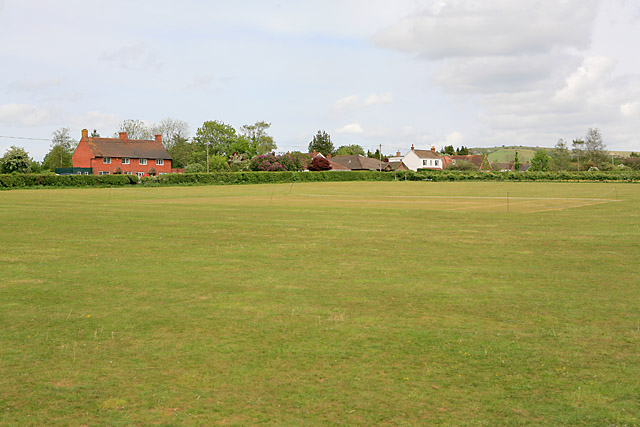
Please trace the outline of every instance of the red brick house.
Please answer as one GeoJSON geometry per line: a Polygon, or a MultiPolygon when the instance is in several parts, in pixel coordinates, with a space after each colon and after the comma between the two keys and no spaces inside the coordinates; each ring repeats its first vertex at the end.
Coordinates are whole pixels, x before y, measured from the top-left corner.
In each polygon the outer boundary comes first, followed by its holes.
{"type": "Polygon", "coordinates": [[[171,163],[172,159],[162,143],[161,135],[156,135],[154,140],[128,140],[126,132],[120,132],[119,138],[88,137],[88,129],[83,129],[81,139],[72,157],[73,168],[91,168],[94,175],[113,174],[134,174],[139,176],[172,173],[171,163]]]}

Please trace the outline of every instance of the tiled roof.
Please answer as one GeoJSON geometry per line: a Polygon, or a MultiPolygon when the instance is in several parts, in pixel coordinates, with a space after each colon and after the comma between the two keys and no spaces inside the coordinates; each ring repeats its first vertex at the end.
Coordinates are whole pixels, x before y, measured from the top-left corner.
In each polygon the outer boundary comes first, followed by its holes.
{"type": "Polygon", "coordinates": [[[378,170],[381,168],[384,170],[389,164],[389,163],[376,159],[365,157],[361,155],[341,155],[330,158],[332,162],[340,164],[345,167],[351,170],[378,170]]]}
{"type": "Polygon", "coordinates": [[[413,149],[414,152],[419,158],[424,159],[440,159],[441,156],[437,153],[431,150],[421,150],[413,149]]]}
{"type": "Polygon", "coordinates": [[[165,159],[172,160],[172,158],[167,151],[161,141],[139,140],[124,140],[117,138],[108,138],[90,137],[85,140],[91,151],[97,157],[132,158],[165,159]]]}

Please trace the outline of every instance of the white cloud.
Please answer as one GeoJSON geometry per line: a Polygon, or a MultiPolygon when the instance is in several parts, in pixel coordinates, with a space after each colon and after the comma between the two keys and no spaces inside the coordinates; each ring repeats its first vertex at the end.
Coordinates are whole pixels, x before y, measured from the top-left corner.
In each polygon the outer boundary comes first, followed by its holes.
{"type": "Polygon", "coordinates": [[[417,54],[430,59],[438,59],[454,57],[520,55],[547,52],[559,47],[586,48],[590,42],[590,29],[597,10],[597,0],[517,0],[452,0],[447,2],[441,1],[431,3],[432,7],[408,16],[403,20],[379,31],[373,39],[378,46],[417,54]]]}
{"type": "Polygon", "coordinates": [[[9,89],[27,92],[38,92],[43,90],[60,86],[62,83],[61,79],[57,78],[44,78],[40,79],[30,80],[27,79],[17,80],[13,82],[8,85],[9,89]]]}
{"type": "Polygon", "coordinates": [[[70,121],[74,127],[82,129],[86,128],[90,130],[97,129],[102,136],[107,136],[107,130],[115,129],[120,124],[120,118],[115,114],[104,113],[99,111],[90,111],[88,112],[70,117],[70,121]]]}
{"type": "Polygon", "coordinates": [[[134,45],[125,46],[114,52],[108,53],[104,53],[101,57],[104,61],[118,63],[122,68],[129,69],[152,71],[160,71],[162,64],[154,53],[150,52],[149,49],[145,43],[139,43],[134,45]]]}
{"type": "Polygon", "coordinates": [[[12,103],[8,104],[0,105],[0,122],[10,127],[36,127],[49,123],[52,116],[51,112],[38,106],[26,104],[18,104],[12,103]]]}
{"type": "Polygon", "coordinates": [[[640,102],[631,102],[620,105],[620,109],[621,113],[626,117],[631,117],[638,116],[640,113],[640,102]]]}
{"type": "Polygon", "coordinates": [[[365,132],[359,123],[352,123],[346,125],[341,128],[336,130],[335,132],[339,134],[361,134],[365,132]]]}
{"type": "Polygon", "coordinates": [[[389,104],[393,102],[393,96],[391,92],[387,92],[382,94],[372,94],[366,97],[362,103],[363,107],[369,107],[374,105],[385,104],[389,104]]]}
{"type": "Polygon", "coordinates": [[[615,64],[613,60],[605,57],[587,57],[579,68],[566,79],[566,84],[564,88],[556,93],[555,98],[561,102],[574,101],[577,99],[584,99],[595,89],[602,83],[602,81],[611,75],[615,68],[615,64]]]}
{"type": "Polygon", "coordinates": [[[391,91],[379,94],[375,93],[369,95],[362,100],[358,95],[350,95],[342,98],[335,102],[333,108],[334,111],[339,112],[349,110],[358,110],[368,108],[377,105],[393,103],[393,95],[391,91]]]}
{"type": "Polygon", "coordinates": [[[455,147],[459,147],[463,145],[464,145],[465,139],[464,135],[460,132],[455,131],[446,135],[445,138],[444,142],[442,142],[442,145],[446,146],[451,145],[455,147]]]}

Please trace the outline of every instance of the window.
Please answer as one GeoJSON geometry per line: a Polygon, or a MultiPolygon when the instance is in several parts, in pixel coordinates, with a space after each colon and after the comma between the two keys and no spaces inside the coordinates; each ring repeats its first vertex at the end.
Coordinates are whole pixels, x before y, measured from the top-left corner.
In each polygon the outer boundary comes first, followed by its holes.
{"type": "Polygon", "coordinates": [[[124,174],[127,175],[131,175],[134,174],[130,171],[125,171],[124,174]]]}
{"type": "Polygon", "coordinates": [[[122,162],[123,166],[125,164],[130,164],[130,159],[128,158],[122,158],[122,162]]]}
{"type": "Polygon", "coordinates": [[[157,159],[156,161],[156,165],[161,166],[159,165],[164,165],[164,160],[162,159],[157,159]]]}
{"type": "Polygon", "coordinates": [[[90,173],[86,171],[85,170],[84,175],[88,175],[90,173]]]}
{"type": "Polygon", "coordinates": [[[81,175],[82,173],[82,171],[78,171],[77,174],[81,175]]]}
{"type": "Polygon", "coordinates": [[[99,175],[109,175],[110,173],[111,172],[105,171],[99,171],[99,175]]]}
{"type": "Polygon", "coordinates": [[[111,157],[104,157],[103,160],[103,164],[109,164],[113,163],[111,161],[111,157]]]}
{"type": "Polygon", "coordinates": [[[423,166],[427,166],[428,165],[428,161],[427,160],[423,160],[423,166]]]}
{"type": "Polygon", "coordinates": [[[434,164],[437,168],[439,166],[439,162],[440,161],[436,160],[435,159],[434,164]]]}
{"type": "Polygon", "coordinates": [[[142,165],[147,165],[147,159],[139,159],[139,164],[142,165]]]}
{"type": "Polygon", "coordinates": [[[140,178],[142,178],[144,176],[144,172],[137,172],[136,175],[140,178]]]}

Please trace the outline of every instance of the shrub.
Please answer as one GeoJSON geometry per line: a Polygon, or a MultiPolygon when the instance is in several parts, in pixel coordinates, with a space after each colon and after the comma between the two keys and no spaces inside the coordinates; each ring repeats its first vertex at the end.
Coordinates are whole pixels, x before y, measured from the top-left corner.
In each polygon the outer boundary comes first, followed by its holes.
{"type": "Polygon", "coordinates": [[[331,163],[325,158],[321,156],[317,155],[319,156],[314,157],[309,168],[310,171],[327,171],[332,169],[331,163]]]}
{"type": "Polygon", "coordinates": [[[276,156],[275,153],[267,153],[269,154],[259,155],[254,157],[251,161],[249,166],[252,171],[286,171],[286,169],[280,162],[279,156],[276,156]]]}

